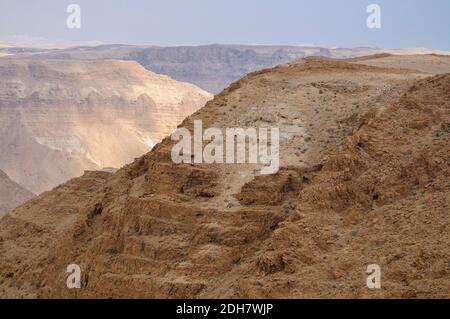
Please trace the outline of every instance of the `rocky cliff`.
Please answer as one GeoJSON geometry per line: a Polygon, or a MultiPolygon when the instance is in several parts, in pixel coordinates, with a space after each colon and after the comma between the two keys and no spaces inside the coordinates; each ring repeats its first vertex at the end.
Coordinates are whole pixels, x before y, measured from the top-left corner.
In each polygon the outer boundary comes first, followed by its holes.
{"type": "Polygon", "coordinates": [[[33,197],[36,195],[27,190],[10,179],[4,172],[0,170],[0,218],[9,211],[33,197]]]}
{"type": "MultiPolygon", "coordinates": [[[[280,171],[274,175],[259,175],[259,165],[241,164],[174,164],[169,156],[174,142],[167,137],[151,151],[113,174],[105,172],[90,172],[28,202],[0,220],[0,277],[3,283],[0,294],[4,296],[51,297],[144,297],[181,298],[230,297],[259,298],[341,297],[372,298],[449,297],[449,174],[450,74],[435,75],[418,70],[389,66],[369,66],[376,57],[358,61],[340,61],[325,59],[309,59],[250,74],[232,85],[180,125],[192,131],[194,119],[202,119],[204,127],[280,127],[280,171]],[[82,289],[68,289],[66,285],[66,266],[72,263],[80,264],[82,274],[82,289]],[[382,289],[369,290],[366,286],[368,264],[378,264],[382,270],[382,289]]],[[[441,61],[443,67],[450,69],[446,59],[434,56],[433,61],[441,61]]]]}
{"type": "Polygon", "coordinates": [[[1,58],[0,66],[0,169],[4,170],[11,178],[35,193],[40,193],[81,174],[86,170],[94,170],[106,167],[119,167],[148,151],[165,136],[171,132],[184,118],[204,105],[211,95],[191,84],[177,82],[167,76],[159,75],[146,70],[134,61],[79,61],[1,58]]]}

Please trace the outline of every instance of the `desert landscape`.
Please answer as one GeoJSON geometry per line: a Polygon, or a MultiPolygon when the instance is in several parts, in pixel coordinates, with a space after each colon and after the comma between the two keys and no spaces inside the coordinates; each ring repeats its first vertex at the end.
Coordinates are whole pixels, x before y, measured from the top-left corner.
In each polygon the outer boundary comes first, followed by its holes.
{"type": "Polygon", "coordinates": [[[404,316],[445,312],[450,300],[450,25],[448,0],[371,1],[349,0],[181,1],[112,0],[106,1],[0,0],[0,314],[30,312],[53,316],[92,314],[97,307],[102,316],[143,316],[184,319],[195,318],[298,318],[309,312],[318,315],[382,317],[396,309],[404,316]]]}
{"type": "Polygon", "coordinates": [[[167,47],[111,44],[104,45],[71,47],[60,49],[46,49],[12,46],[0,47],[0,55],[12,55],[16,58],[32,59],[69,60],[120,60],[135,61],[148,70],[156,73],[168,75],[178,81],[191,83],[213,94],[218,94],[233,82],[251,72],[298,60],[310,56],[318,56],[341,59],[387,53],[394,55],[425,55],[429,54],[450,55],[449,51],[421,48],[412,48],[394,49],[363,47],[351,48],[332,48],[316,46],[249,45],[223,45],[219,44],[198,46],[171,46],[167,47]]]}
{"type": "MultiPolygon", "coordinates": [[[[83,168],[85,173],[31,199],[0,218],[0,297],[8,298],[450,298],[449,198],[450,184],[450,57],[442,54],[408,55],[374,52],[333,57],[322,54],[293,53],[293,58],[261,70],[243,69],[245,75],[214,96],[191,84],[184,84],[147,70],[146,56],[158,55],[157,51],[148,51],[136,61],[101,61],[74,58],[72,48],[64,59],[44,56],[55,52],[37,52],[36,59],[26,55],[1,57],[0,62],[3,77],[0,83],[1,121],[15,124],[1,134],[1,138],[11,136],[0,147],[20,147],[22,140],[25,149],[45,146],[62,155],[44,153],[60,165],[71,165],[75,176],[83,168]],[[175,164],[170,156],[174,142],[169,136],[176,126],[193,131],[194,120],[202,120],[204,127],[280,127],[280,170],[274,175],[260,175],[261,164],[175,164]],[[366,266],[377,263],[383,270],[382,289],[369,290],[366,286],[366,266]],[[66,267],[74,262],[82,268],[81,289],[68,289],[66,285],[66,267]],[[53,104],[66,105],[61,121],[54,121],[53,104]],[[97,78],[88,81],[91,72],[101,79],[107,77],[111,86],[97,86],[97,78]],[[49,71],[58,76],[57,91],[48,82],[49,71]],[[104,135],[118,138],[118,144],[104,144],[104,135]],[[144,110],[158,109],[156,120],[144,110]],[[37,77],[40,81],[30,86],[23,79],[31,81],[37,77]],[[141,119],[154,125],[150,129],[142,125],[141,119]],[[70,76],[66,74],[68,65],[75,68],[70,76]],[[80,163],[90,159],[92,168],[80,163]],[[27,87],[40,88],[34,94],[27,87]],[[151,92],[152,84],[161,89],[151,92]],[[84,77],[79,86],[77,77],[84,77]],[[158,119],[172,119],[162,123],[158,119]]],[[[0,167],[16,182],[33,173],[14,168],[33,167],[12,156],[8,161],[2,158],[0,167]]],[[[21,185],[38,194],[68,175],[21,185]]],[[[231,74],[208,84],[213,94],[240,74],[228,69],[222,74],[231,74]]],[[[160,66],[159,72],[169,69],[165,61],[160,66]]],[[[2,157],[15,153],[1,151],[2,157]]],[[[35,158],[35,152],[23,159],[35,158]]],[[[44,171],[41,178],[52,176],[44,171]]]]}
{"type": "Polygon", "coordinates": [[[105,168],[118,168],[147,152],[164,137],[169,134],[184,118],[200,108],[211,98],[211,94],[191,84],[176,81],[167,76],[148,71],[134,61],[105,60],[101,61],[83,61],[40,59],[19,59],[14,56],[7,56],[0,59],[0,168],[15,181],[27,189],[37,194],[47,191],[71,178],[81,176],[85,170],[99,170],[105,168]]]}

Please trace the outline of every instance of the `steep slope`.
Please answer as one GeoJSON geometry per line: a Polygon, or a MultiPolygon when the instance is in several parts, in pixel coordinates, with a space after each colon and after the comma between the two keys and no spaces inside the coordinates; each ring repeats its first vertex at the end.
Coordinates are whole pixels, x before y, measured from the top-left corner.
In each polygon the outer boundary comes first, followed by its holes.
{"type": "Polygon", "coordinates": [[[76,61],[19,59],[1,58],[0,66],[0,168],[20,184],[36,193],[48,190],[72,177],[79,176],[87,169],[93,170],[105,167],[119,167],[148,151],[159,141],[173,130],[184,118],[204,105],[212,96],[208,93],[190,84],[177,82],[168,77],[147,71],[134,61],[76,61]]]}
{"type": "Polygon", "coordinates": [[[10,179],[4,172],[0,170],[0,218],[9,211],[33,197],[36,195],[27,190],[22,187],[10,179]]]}
{"type": "MultiPolygon", "coordinates": [[[[115,45],[102,45],[94,47],[80,47],[46,51],[33,53],[32,58],[72,59],[79,60],[94,59],[108,59],[135,60],[149,70],[161,74],[166,74],[177,80],[192,83],[212,93],[218,93],[230,84],[251,72],[274,66],[280,64],[295,61],[310,56],[320,56],[332,58],[349,58],[385,52],[405,55],[423,53],[429,53],[450,54],[444,51],[421,49],[381,49],[364,47],[356,48],[330,48],[307,46],[274,46],[252,45],[217,45],[164,47],[152,46],[115,45]]],[[[34,52],[22,51],[9,48],[2,52],[28,56],[34,52]]]]}
{"type": "Polygon", "coordinates": [[[259,175],[259,165],[174,164],[169,156],[174,142],[167,137],[150,152],[115,173],[91,172],[40,196],[13,211],[0,221],[0,271],[4,296],[71,297],[387,297],[449,297],[449,253],[448,182],[450,75],[432,76],[416,71],[368,66],[350,62],[320,59],[307,60],[253,73],[235,83],[180,125],[192,130],[194,119],[203,119],[203,127],[280,127],[280,170],[276,175],[259,175]],[[382,266],[382,290],[368,290],[366,286],[366,266],[374,263],[382,266]],[[67,290],[65,268],[71,263],[79,264],[82,271],[82,289],[67,290]]]}

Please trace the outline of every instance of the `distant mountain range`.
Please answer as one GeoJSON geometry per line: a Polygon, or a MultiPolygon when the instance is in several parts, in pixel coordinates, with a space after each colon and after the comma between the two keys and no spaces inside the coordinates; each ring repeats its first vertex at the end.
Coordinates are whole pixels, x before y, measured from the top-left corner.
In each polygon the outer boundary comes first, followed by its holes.
{"type": "Polygon", "coordinates": [[[450,54],[444,51],[423,49],[381,49],[364,47],[354,48],[329,48],[306,46],[270,46],[248,45],[223,45],[187,46],[167,47],[112,44],[108,45],[72,47],[63,49],[46,49],[7,47],[0,50],[0,54],[13,54],[23,56],[33,56],[33,58],[78,60],[101,60],[108,59],[135,60],[149,70],[158,73],[168,75],[176,80],[192,83],[212,93],[218,93],[234,81],[239,79],[250,72],[301,59],[308,56],[320,56],[332,58],[349,58],[386,52],[393,54],[422,54],[427,53],[450,54]]]}
{"type": "MultiPolygon", "coordinates": [[[[343,298],[449,298],[450,223],[449,218],[450,171],[448,165],[450,150],[450,56],[376,56],[343,60],[311,58],[252,73],[233,84],[180,124],[192,133],[195,120],[202,120],[204,126],[225,129],[231,127],[279,128],[280,171],[272,175],[259,175],[262,164],[174,163],[170,156],[176,142],[167,137],[149,152],[114,173],[102,171],[88,172],[20,206],[0,220],[0,298],[343,298]],[[366,269],[374,263],[382,269],[382,289],[368,289],[366,269]],[[81,289],[68,289],[66,268],[73,263],[79,265],[81,289]]],[[[95,63],[88,68],[99,84],[87,81],[82,87],[74,86],[80,95],[92,86],[104,94],[124,84],[122,95],[136,84],[129,74],[105,61],[101,73],[95,63]]],[[[76,94],[67,87],[70,77],[81,78],[64,63],[50,74],[43,66],[30,64],[25,68],[38,76],[44,85],[47,75],[62,85],[58,90],[40,88],[40,99],[28,98],[28,115],[34,110],[44,119],[54,115],[41,116],[38,101],[54,94],[76,94]]],[[[62,111],[68,114],[90,108],[90,104],[73,103],[62,111]]],[[[92,117],[92,127],[101,126],[106,117],[92,117]]],[[[134,62],[120,62],[129,68],[144,69],[134,62]]],[[[85,126],[84,131],[93,138],[98,135],[85,126]]],[[[116,131],[110,130],[105,136],[105,144],[116,131]]],[[[94,109],[106,108],[105,104],[97,103],[94,109]]],[[[167,120],[170,114],[163,114],[158,118],[167,120]]],[[[79,65],[87,68],[86,60],[79,65]]]]}

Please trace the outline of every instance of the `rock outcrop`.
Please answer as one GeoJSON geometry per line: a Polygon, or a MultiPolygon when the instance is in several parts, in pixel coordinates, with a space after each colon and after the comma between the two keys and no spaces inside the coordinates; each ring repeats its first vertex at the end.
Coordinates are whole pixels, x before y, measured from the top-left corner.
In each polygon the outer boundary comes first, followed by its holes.
{"type": "Polygon", "coordinates": [[[193,131],[193,120],[202,119],[204,127],[280,127],[280,171],[275,175],[259,176],[259,164],[174,164],[169,156],[174,142],[167,137],[151,151],[113,174],[106,172],[90,172],[22,205],[0,220],[0,295],[28,297],[105,297],[214,298],[218,297],[267,298],[338,297],[374,298],[449,297],[450,275],[448,264],[450,257],[449,216],[450,74],[434,75],[415,70],[365,65],[355,62],[324,59],[309,59],[253,73],[236,82],[183,122],[181,126],[193,131]],[[66,266],[73,263],[80,265],[82,273],[82,289],[68,289],[66,285],[66,266]],[[382,270],[382,289],[369,290],[366,286],[368,264],[379,264],[382,270]]]}

